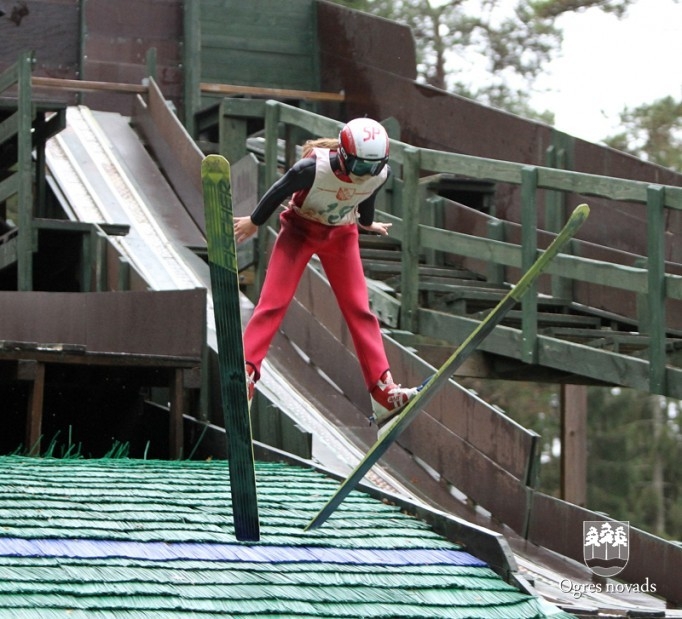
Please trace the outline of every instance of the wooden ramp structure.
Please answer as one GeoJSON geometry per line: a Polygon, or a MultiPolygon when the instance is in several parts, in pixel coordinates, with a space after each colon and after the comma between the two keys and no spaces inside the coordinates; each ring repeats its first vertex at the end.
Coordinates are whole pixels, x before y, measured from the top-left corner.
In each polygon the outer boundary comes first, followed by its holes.
{"type": "MultiPolygon", "coordinates": [[[[0,383],[3,387],[16,380],[27,388],[26,428],[24,444],[31,455],[43,454],[53,435],[44,432],[46,411],[54,411],[60,397],[59,391],[66,383],[80,385],[84,392],[92,388],[113,399],[120,390],[132,392],[159,386],[169,390],[169,415],[167,425],[167,455],[172,458],[181,458],[184,452],[183,422],[189,391],[201,389],[201,366],[206,339],[205,314],[206,290],[197,289],[192,291],[59,293],[55,292],[0,292],[0,383]],[[175,318],[179,313],[186,318],[181,329],[175,318]]],[[[78,440],[87,442],[87,428],[75,428],[75,435],[86,434],[78,440]]],[[[5,401],[13,399],[6,394],[5,401]]]]}
{"type": "MultiPolygon", "coordinates": [[[[488,311],[561,226],[567,203],[579,196],[594,204],[596,224],[563,255],[535,292],[489,340],[465,375],[558,382],[568,393],[587,384],[620,385],[680,398],[679,348],[681,284],[679,230],[680,191],[671,172],[656,170],[649,175],[623,168],[626,179],[561,169],[570,140],[456,100],[463,129],[458,148],[482,147],[469,156],[439,149],[450,135],[441,106],[455,100],[415,83],[408,71],[371,65],[363,68],[369,78],[397,95],[376,99],[406,101],[432,124],[395,117],[400,111],[358,94],[358,85],[345,80],[342,70],[300,92],[346,92],[344,98],[323,103],[338,113],[326,117],[297,106],[249,95],[225,98],[196,81],[215,104],[207,110],[196,110],[194,135],[181,128],[154,82],[136,90],[132,124],[116,114],[95,112],[83,106],[58,107],[56,118],[71,120],[90,136],[114,133],[118,139],[88,145],[66,128],[54,140],[87,156],[49,178],[40,177],[44,162],[37,158],[37,188],[54,199],[37,210],[24,210],[17,230],[9,230],[0,241],[0,275],[5,288],[17,283],[27,292],[49,284],[56,265],[49,241],[68,238],[69,272],[79,272],[70,289],[80,294],[111,290],[207,288],[204,246],[194,163],[205,149],[238,155],[234,167],[244,166],[241,206],[246,209],[295,157],[296,147],[306,135],[333,135],[339,128],[339,105],[348,114],[362,114],[357,101],[366,99],[370,113],[385,122],[392,137],[394,179],[383,196],[379,216],[393,223],[391,240],[363,238],[362,245],[373,307],[383,322],[391,364],[402,382],[420,382],[448,349],[488,311]],[[121,172],[133,172],[144,148],[154,153],[155,164],[144,168],[149,177],[171,179],[156,186],[164,195],[138,204],[144,228],[164,235],[140,241],[139,227],[130,225],[130,204],[114,204],[112,210],[97,211],[98,198],[109,205],[113,186],[127,189],[126,198],[151,197],[153,183],[121,172]],[[56,177],[84,170],[94,152],[109,157],[106,172],[116,172],[116,182],[100,168],[88,168],[95,201],[61,191],[56,177]],[[503,119],[509,123],[510,143],[541,145],[547,150],[514,161],[509,145],[498,145],[473,127],[499,127],[503,119]],[[608,246],[611,220],[623,216],[627,248],[608,246]],[[75,206],[93,208],[83,215],[61,213],[75,206]]],[[[539,544],[580,562],[579,522],[599,516],[579,506],[537,491],[538,437],[452,381],[402,438],[401,445],[385,459],[412,493],[453,512],[463,507],[450,492],[455,488],[524,544],[539,544]],[[556,522],[565,534],[556,536],[556,522]]],[[[362,448],[374,440],[374,431],[366,426],[367,394],[358,378],[349,338],[320,269],[313,263],[308,270],[271,359],[324,415],[343,427],[362,448]]],[[[680,549],[638,530],[635,537],[639,561],[623,573],[628,583],[654,576],[665,598],[679,604],[680,549]]],[[[243,289],[251,295],[256,289],[274,231],[265,230],[255,245],[242,251],[243,289]]],[[[0,198],[30,199],[31,170],[25,138],[18,148],[19,176],[0,181],[0,198]]],[[[20,135],[34,119],[16,117],[11,111],[3,116],[3,135],[20,135]]],[[[349,30],[339,7],[319,5],[319,28],[339,23],[349,30]]],[[[27,365],[11,358],[10,376],[33,379],[27,365]]],[[[320,57],[325,64],[335,57],[334,41],[325,39],[320,57]]],[[[216,335],[206,323],[206,341],[210,349],[216,335]]],[[[400,29],[391,42],[406,42],[404,29],[400,29]]],[[[208,403],[203,420],[216,420],[208,403]]],[[[78,355],[83,344],[76,342],[69,354],[78,355]]]]}

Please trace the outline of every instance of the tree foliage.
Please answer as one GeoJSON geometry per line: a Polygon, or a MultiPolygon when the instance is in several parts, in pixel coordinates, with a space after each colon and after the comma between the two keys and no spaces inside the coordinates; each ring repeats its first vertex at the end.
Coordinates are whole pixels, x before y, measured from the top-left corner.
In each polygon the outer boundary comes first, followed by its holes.
{"type": "Polygon", "coordinates": [[[514,0],[514,5],[507,0],[333,0],[339,4],[409,25],[415,38],[420,79],[429,84],[526,117],[537,118],[550,123],[554,121],[551,112],[534,110],[529,103],[535,80],[561,47],[562,32],[556,25],[556,19],[564,13],[596,8],[622,16],[634,0],[514,0]]]}
{"type": "MultiPolygon", "coordinates": [[[[588,387],[587,508],[593,511],[603,512],[617,520],[629,520],[635,526],[664,537],[682,540],[682,471],[679,463],[682,458],[682,402],[628,389],[597,387],[588,387]]],[[[541,435],[541,458],[539,490],[554,496],[560,496],[560,418],[558,389],[555,385],[494,380],[467,379],[461,383],[473,389],[487,402],[500,407],[512,418],[523,426],[541,435]]]]}
{"type": "Polygon", "coordinates": [[[622,131],[606,139],[605,143],[612,147],[657,164],[677,170],[682,172],[682,102],[668,96],[648,104],[644,104],[634,108],[625,108],[620,116],[622,131]]]}

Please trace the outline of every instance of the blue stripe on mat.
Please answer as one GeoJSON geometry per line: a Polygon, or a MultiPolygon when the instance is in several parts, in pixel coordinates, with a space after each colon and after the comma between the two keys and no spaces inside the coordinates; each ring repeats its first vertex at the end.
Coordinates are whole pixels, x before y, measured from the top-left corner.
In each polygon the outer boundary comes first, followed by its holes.
{"type": "Polygon", "coordinates": [[[315,547],[196,543],[133,542],[101,540],[67,539],[40,539],[0,538],[0,556],[41,557],[63,557],[89,559],[108,558],[126,558],[144,560],[182,560],[281,563],[303,562],[360,565],[389,565],[394,566],[417,565],[446,565],[484,567],[485,563],[468,553],[460,550],[440,549],[346,549],[315,547]]]}

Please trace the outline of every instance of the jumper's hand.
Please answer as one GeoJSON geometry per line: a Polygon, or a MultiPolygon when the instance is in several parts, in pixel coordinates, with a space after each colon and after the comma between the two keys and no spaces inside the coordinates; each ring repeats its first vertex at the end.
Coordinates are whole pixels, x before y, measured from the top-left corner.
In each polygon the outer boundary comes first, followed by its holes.
{"type": "Polygon", "coordinates": [[[245,241],[256,233],[259,228],[252,222],[250,217],[246,216],[247,217],[234,217],[234,233],[236,242],[240,243],[245,241]]]}
{"type": "Polygon", "coordinates": [[[361,228],[369,232],[375,233],[380,235],[385,236],[389,234],[389,229],[392,225],[392,223],[377,222],[375,221],[369,226],[360,225],[361,228]]]}

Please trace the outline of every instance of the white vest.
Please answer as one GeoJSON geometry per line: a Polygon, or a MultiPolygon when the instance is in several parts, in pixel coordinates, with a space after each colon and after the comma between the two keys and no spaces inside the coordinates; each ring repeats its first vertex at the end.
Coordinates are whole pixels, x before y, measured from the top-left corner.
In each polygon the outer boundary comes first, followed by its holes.
{"type": "Polygon", "coordinates": [[[357,208],[359,204],[368,198],[385,182],[388,173],[386,165],[378,176],[354,177],[349,181],[345,181],[337,177],[331,168],[329,150],[315,148],[314,152],[316,156],[316,166],[314,182],[300,207],[291,203],[292,208],[303,217],[331,226],[354,224],[357,222],[357,208]]]}

